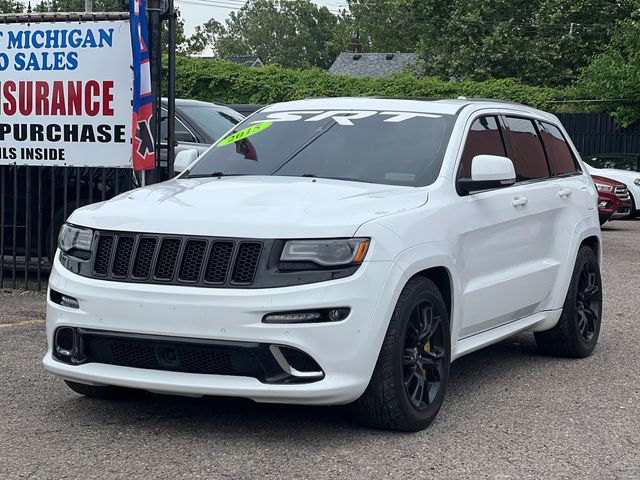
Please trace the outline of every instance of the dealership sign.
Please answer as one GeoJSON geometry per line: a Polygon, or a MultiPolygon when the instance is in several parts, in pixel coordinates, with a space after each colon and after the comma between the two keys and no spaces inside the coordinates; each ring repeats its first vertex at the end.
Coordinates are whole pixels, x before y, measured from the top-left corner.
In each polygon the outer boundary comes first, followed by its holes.
{"type": "Polygon", "coordinates": [[[71,22],[16,24],[0,24],[0,164],[117,167],[131,166],[132,116],[132,60],[129,21],[106,21],[81,23],[71,22]]]}

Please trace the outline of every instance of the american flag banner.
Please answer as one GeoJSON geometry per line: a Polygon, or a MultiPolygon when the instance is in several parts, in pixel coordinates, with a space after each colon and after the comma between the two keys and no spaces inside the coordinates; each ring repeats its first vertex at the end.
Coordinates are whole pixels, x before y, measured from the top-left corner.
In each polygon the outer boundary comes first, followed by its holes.
{"type": "Polygon", "coordinates": [[[130,22],[134,78],[133,101],[133,166],[135,171],[154,169],[156,165],[154,141],[150,124],[153,112],[148,41],[146,7],[146,0],[130,0],[130,22]]]}

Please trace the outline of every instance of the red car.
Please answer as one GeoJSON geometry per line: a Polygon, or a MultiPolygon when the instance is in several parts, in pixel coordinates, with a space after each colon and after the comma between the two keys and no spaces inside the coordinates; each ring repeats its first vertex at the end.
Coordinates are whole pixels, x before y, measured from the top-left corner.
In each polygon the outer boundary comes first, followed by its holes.
{"type": "Polygon", "coordinates": [[[598,190],[598,206],[601,225],[608,221],[627,217],[631,209],[631,198],[628,189],[626,185],[617,181],[607,178],[593,175],[592,177],[598,190]]]}

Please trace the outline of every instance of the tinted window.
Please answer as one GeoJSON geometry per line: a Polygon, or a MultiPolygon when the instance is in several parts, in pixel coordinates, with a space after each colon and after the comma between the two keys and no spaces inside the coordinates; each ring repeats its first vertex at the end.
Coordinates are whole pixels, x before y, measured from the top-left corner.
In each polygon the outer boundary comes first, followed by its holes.
{"type": "Polygon", "coordinates": [[[587,158],[583,157],[583,160],[590,164],[592,166],[598,168],[611,168],[632,171],[640,171],[640,156],[633,155],[617,156],[601,155],[603,156],[596,156],[587,158]]]}
{"type": "Polygon", "coordinates": [[[568,145],[567,145],[561,132],[556,126],[542,121],[541,135],[553,174],[556,175],[571,174],[577,172],[576,163],[568,145]]]}
{"type": "Polygon", "coordinates": [[[508,129],[510,142],[510,157],[514,164],[517,181],[522,181],[541,178],[546,178],[550,176],[549,169],[547,164],[544,150],[537,131],[533,122],[528,119],[513,117],[505,117],[505,122],[508,129]]]}
{"type": "Polygon", "coordinates": [[[438,176],[455,117],[447,115],[430,115],[415,113],[364,111],[332,112],[328,111],[298,112],[259,113],[239,125],[233,131],[240,131],[252,126],[271,123],[257,133],[235,142],[213,148],[192,168],[190,176],[206,176],[212,173],[289,176],[312,176],[345,179],[384,184],[419,186],[431,184],[438,176]]]}
{"type": "Polygon", "coordinates": [[[225,133],[245,118],[243,116],[231,110],[205,106],[187,106],[181,108],[181,114],[191,123],[199,127],[207,136],[207,143],[213,143],[225,133]]]}
{"type": "Polygon", "coordinates": [[[481,117],[474,121],[467,135],[465,146],[461,160],[461,164],[459,176],[465,178],[471,178],[471,166],[472,160],[476,155],[484,154],[506,156],[506,152],[500,129],[498,125],[496,117],[490,116],[485,117],[481,117]]]}
{"type": "MultiPolygon", "coordinates": [[[[197,139],[193,135],[181,121],[176,117],[175,124],[175,129],[176,139],[179,141],[197,142],[197,139]]],[[[162,141],[166,144],[168,139],[168,120],[167,113],[164,109],[162,112],[161,129],[161,137],[162,141]]]]}

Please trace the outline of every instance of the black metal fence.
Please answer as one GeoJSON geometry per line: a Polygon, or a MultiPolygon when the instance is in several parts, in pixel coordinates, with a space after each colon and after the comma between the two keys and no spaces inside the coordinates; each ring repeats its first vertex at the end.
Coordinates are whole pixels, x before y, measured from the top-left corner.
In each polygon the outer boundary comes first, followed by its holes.
{"type": "Polygon", "coordinates": [[[44,277],[49,270],[56,247],[59,228],[75,208],[114,197],[120,193],[134,188],[136,181],[131,169],[72,167],[51,167],[0,165],[0,288],[42,289],[44,277]]]}
{"type": "Polygon", "coordinates": [[[557,114],[579,152],[583,155],[592,155],[608,153],[640,153],[640,124],[636,124],[626,128],[621,128],[609,114],[557,114]]]}

